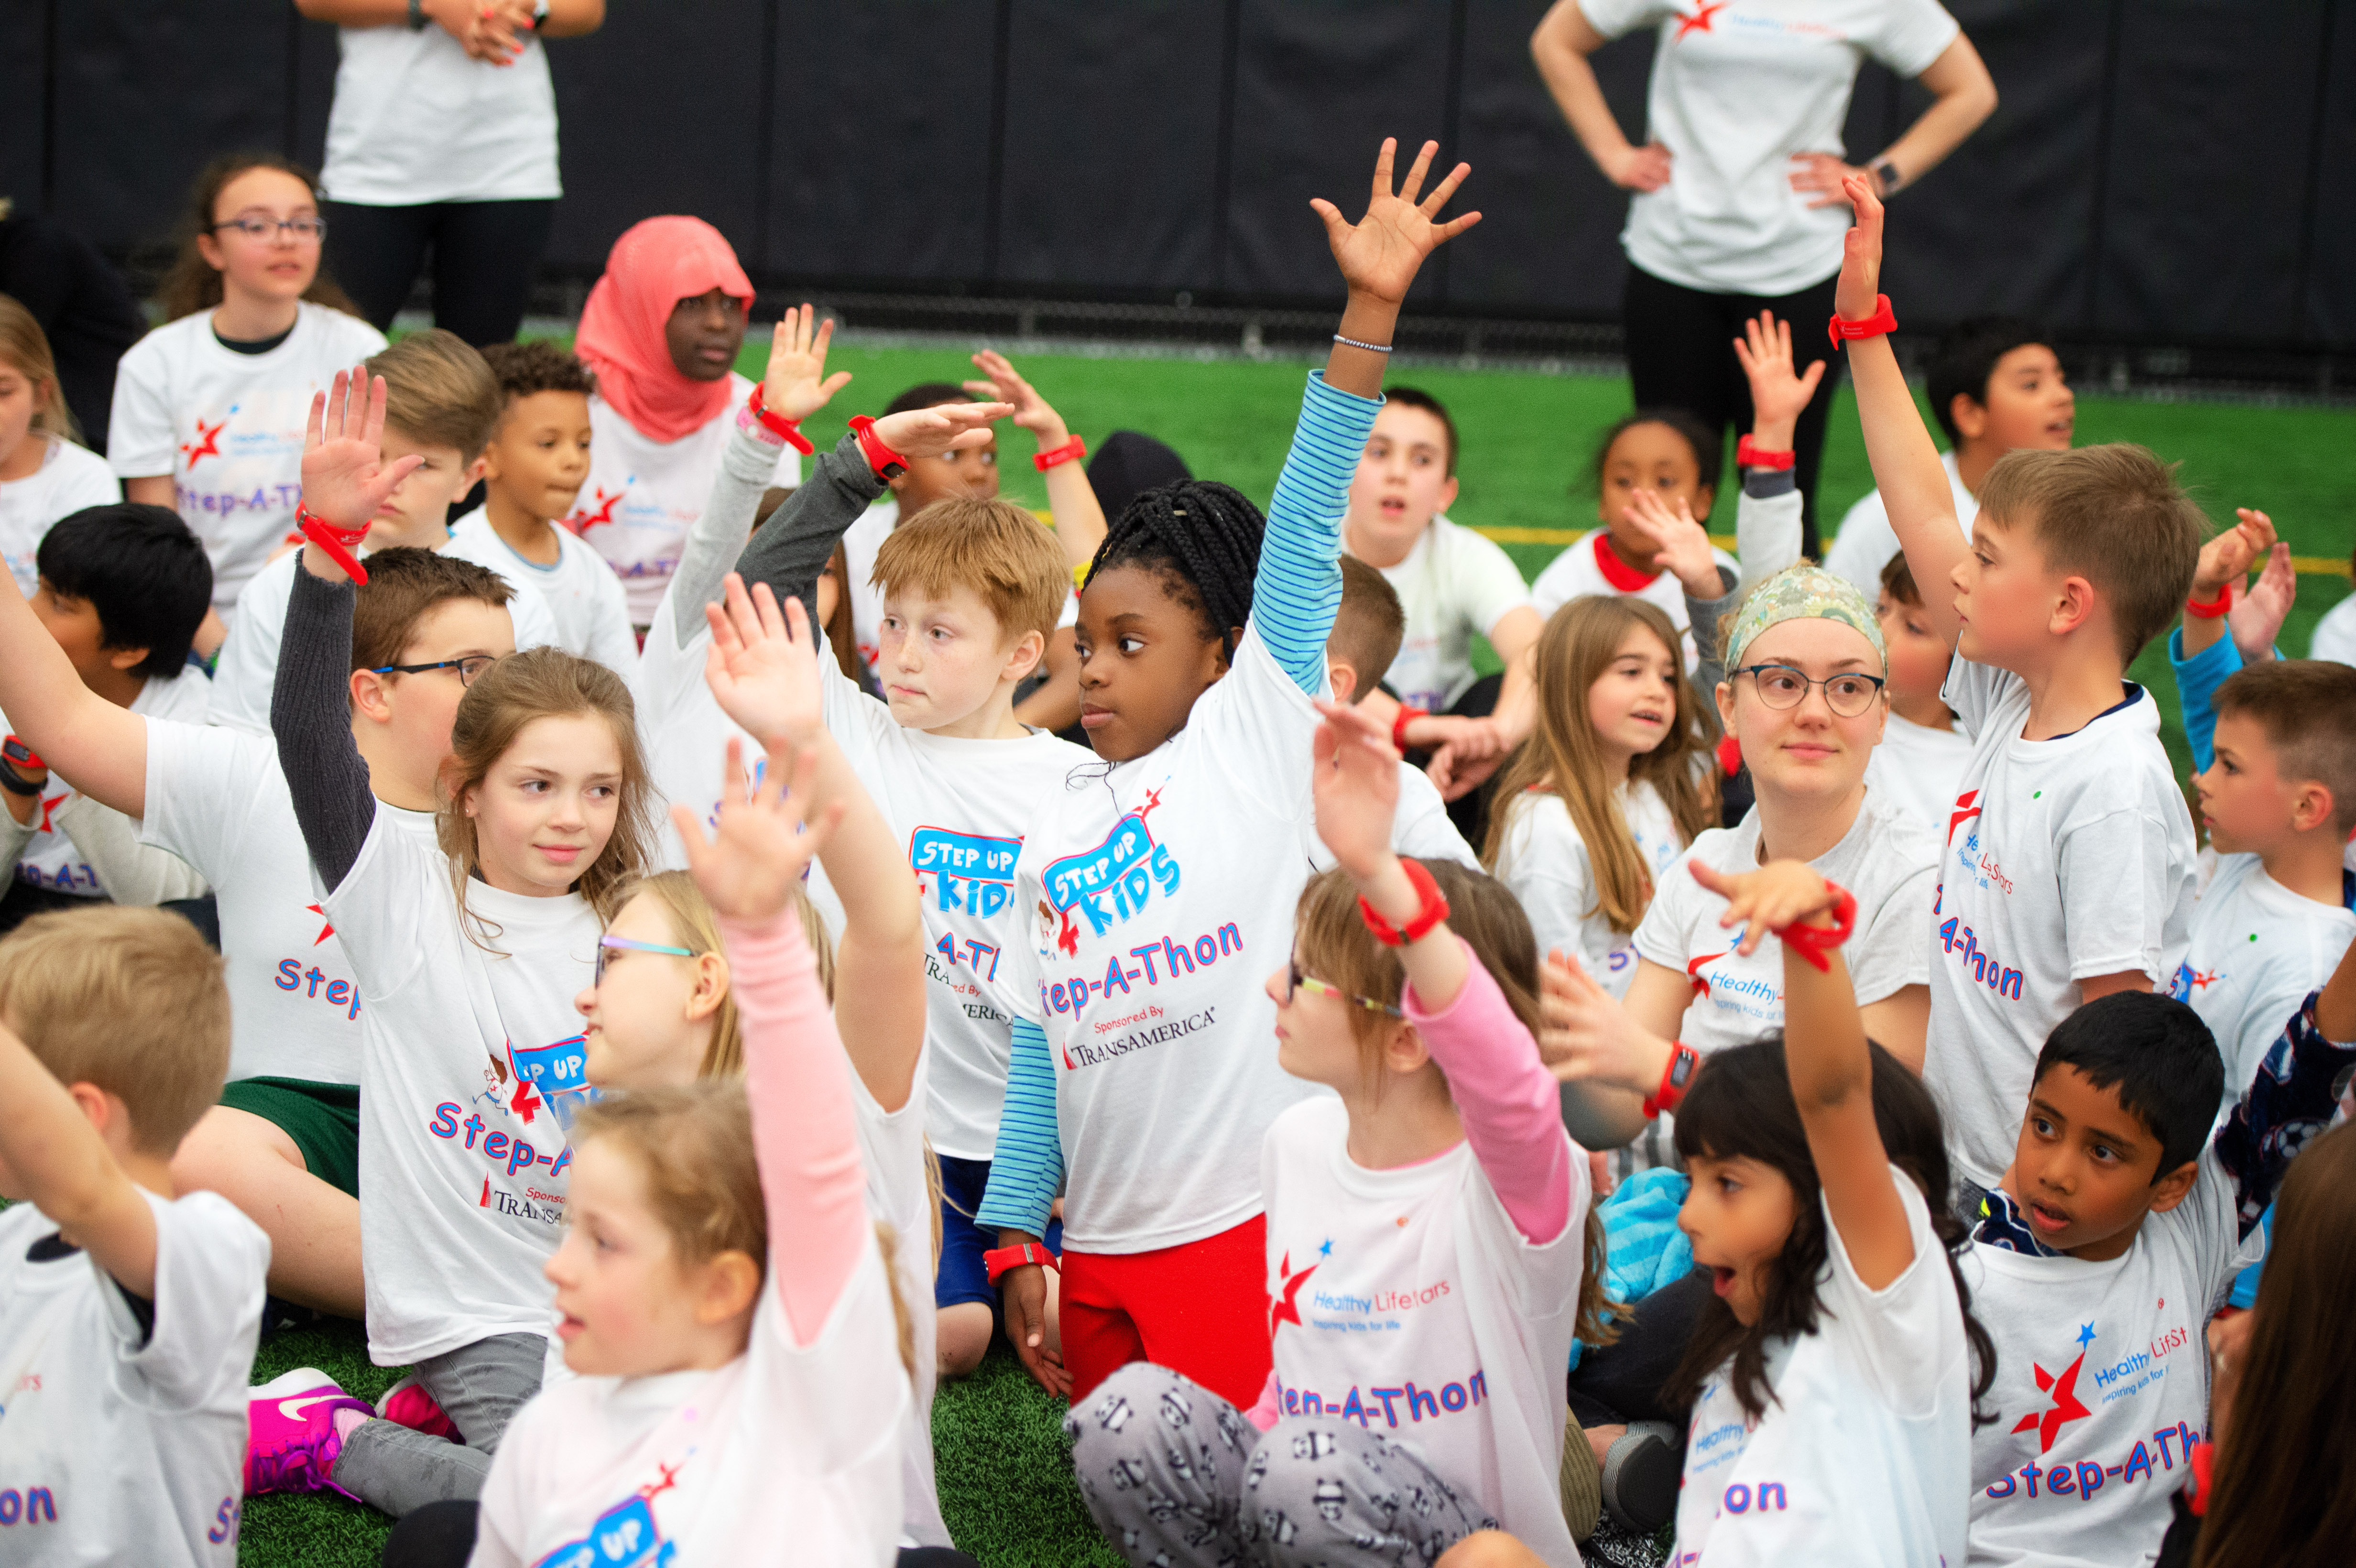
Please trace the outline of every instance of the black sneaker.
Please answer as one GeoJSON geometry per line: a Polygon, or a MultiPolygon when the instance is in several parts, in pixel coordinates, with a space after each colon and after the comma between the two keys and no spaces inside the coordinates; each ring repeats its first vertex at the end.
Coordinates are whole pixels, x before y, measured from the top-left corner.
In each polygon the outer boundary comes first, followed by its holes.
{"type": "Polygon", "coordinates": [[[1601,1484],[1604,1509],[1618,1522],[1635,1535],[1649,1537],[1675,1519],[1682,1472],[1682,1453],[1676,1429],[1661,1423],[1635,1423],[1608,1448],[1601,1470],[1601,1484]]]}

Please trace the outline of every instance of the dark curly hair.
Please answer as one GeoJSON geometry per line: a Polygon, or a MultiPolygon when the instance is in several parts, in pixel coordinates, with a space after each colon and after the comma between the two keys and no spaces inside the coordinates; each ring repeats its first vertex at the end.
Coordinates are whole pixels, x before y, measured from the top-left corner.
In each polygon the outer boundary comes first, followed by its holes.
{"type": "Polygon", "coordinates": [[[1088,578],[1113,568],[1133,567],[1161,575],[1202,621],[1206,640],[1217,640],[1229,662],[1235,654],[1236,630],[1248,623],[1265,523],[1263,514],[1240,491],[1218,482],[1185,479],[1141,492],[1113,522],[1089,566],[1088,578]]]}
{"type": "Polygon", "coordinates": [[[503,399],[513,400],[549,391],[591,394],[596,390],[595,374],[574,354],[547,340],[527,340],[495,344],[485,347],[480,353],[498,381],[503,399]]]}

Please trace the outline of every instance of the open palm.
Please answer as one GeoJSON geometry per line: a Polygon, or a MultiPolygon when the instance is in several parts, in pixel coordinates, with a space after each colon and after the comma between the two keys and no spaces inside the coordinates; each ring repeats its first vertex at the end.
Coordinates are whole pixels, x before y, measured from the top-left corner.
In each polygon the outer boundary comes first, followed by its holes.
{"type": "Polygon", "coordinates": [[[387,386],[381,376],[371,379],[364,366],[350,370],[337,372],[329,391],[315,395],[306,424],[305,450],[300,465],[304,506],[315,516],[343,529],[364,530],[386,498],[424,459],[412,453],[387,464],[382,460],[381,445],[387,400],[387,386]]]}
{"type": "MultiPolygon", "coordinates": [[[[708,843],[691,808],[674,806],[673,817],[689,861],[689,870],[714,911],[724,917],[749,922],[772,919],[785,910],[812,859],[822,849],[843,814],[843,805],[835,802],[814,821],[802,821],[798,803],[809,799],[817,770],[816,755],[806,751],[796,760],[789,781],[782,769],[771,768],[748,797],[733,789],[724,792],[717,813],[713,837],[708,843]]],[[[732,737],[727,743],[724,778],[743,778],[741,741],[732,737]]]]}
{"type": "Polygon", "coordinates": [[[763,406],[787,419],[799,421],[820,410],[851,378],[851,372],[841,370],[829,377],[824,371],[834,322],[830,319],[814,325],[815,308],[808,303],[787,311],[776,325],[763,384],[763,406]]]}
{"type": "Polygon", "coordinates": [[[782,613],[774,592],[763,581],[748,595],[741,577],[732,572],[725,581],[725,603],[705,607],[713,639],[707,656],[706,681],[723,712],[769,749],[805,749],[816,740],[823,725],[823,697],[814,640],[802,600],[787,599],[782,613]]]}
{"type": "Polygon", "coordinates": [[[1420,202],[1417,198],[1439,145],[1435,141],[1424,144],[1397,193],[1392,188],[1396,138],[1387,138],[1377,157],[1366,214],[1354,227],[1333,203],[1321,197],[1311,202],[1325,226],[1332,251],[1350,290],[1395,305],[1402,300],[1425,258],[1440,244],[1480,222],[1478,210],[1442,223],[1436,217],[1470,171],[1469,164],[1459,163],[1420,202]]]}

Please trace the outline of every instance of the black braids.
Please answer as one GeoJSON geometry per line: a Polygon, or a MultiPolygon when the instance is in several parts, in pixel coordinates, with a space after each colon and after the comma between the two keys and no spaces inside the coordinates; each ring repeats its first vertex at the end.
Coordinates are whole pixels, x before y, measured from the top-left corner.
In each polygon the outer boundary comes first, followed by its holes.
{"type": "Polygon", "coordinates": [[[1195,607],[1230,660],[1235,653],[1233,630],[1248,623],[1265,524],[1263,515],[1243,493],[1215,481],[1182,480],[1138,494],[1112,525],[1091,564],[1089,575],[1113,567],[1134,566],[1176,576],[1191,590],[1195,607]]]}

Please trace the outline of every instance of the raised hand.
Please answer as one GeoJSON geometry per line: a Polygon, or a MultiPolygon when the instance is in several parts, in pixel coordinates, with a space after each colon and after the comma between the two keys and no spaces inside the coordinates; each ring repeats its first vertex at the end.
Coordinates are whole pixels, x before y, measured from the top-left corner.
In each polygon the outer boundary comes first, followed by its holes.
{"type": "Polygon", "coordinates": [[[1470,164],[1459,163],[1425,198],[1417,200],[1439,144],[1429,141],[1422,146],[1398,192],[1392,190],[1396,138],[1386,138],[1376,164],[1367,210],[1356,225],[1349,224],[1333,203],[1319,197],[1311,204],[1324,224],[1334,258],[1353,295],[1361,294],[1395,307],[1405,296],[1425,258],[1438,246],[1478,223],[1482,215],[1475,210],[1444,223],[1436,221],[1438,213],[1470,172],[1470,164]]]}
{"type": "Polygon", "coordinates": [[[328,391],[315,395],[306,424],[304,453],[300,467],[304,507],[327,523],[350,530],[365,529],[383,502],[424,459],[414,453],[383,464],[381,443],[387,399],[386,382],[380,376],[371,380],[364,366],[337,373],[328,391]]]}
{"type": "Polygon", "coordinates": [[[1825,373],[1827,361],[1813,360],[1804,373],[1794,373],[1789,321],[1778,321],[1771,312],[1762,310],[1757,319],[1744,321],[1744,336],[1733,340],[1733,347],[1749,380],[1754,413],[1753,442],[1772,450],[1788,450],[1797,418],[1808,406],[1825,373]]]}
{"type": "Polygon", "coordinates": [[[762,386],[764,408],[783,417],[797,421],[807,418],[821,408],[852,379],[851,371],[839,371],[830,376],[824,371],[834,322],[830,319],[814,325],[815,308],[808,303],[787,310],[776,325],[762,386]]]}
{"type": "Polygon", "coordinates": [[[963,382],[964,390],[989,395],[1012,407],[1012,423],[1033,433],[1043,452],[1066,444],[1070,432],[1064,419],[1013,367],[1004,356],[991,349],[973,354],[972,361],[987,379],[963,382]]]}
{"type": "Polygon", "coordinates": [[[1672,171],[1672,155],[1663,144],[1654,142],[1642,146],[1626,146],[1603,165],[1603,171],[1613,185],[1621,188],[1642,192],[1657,191],[1670,181],[1672,171]]]}
{"type": "Polygon", "coordinates": [[[808,750],[824,732],[822,687],[815,644],[805,606],[798,597],[787,600],[783,612],[767,582],[757,583],[749,595],[740,575],[731,572],[725,580],[723,603],[705,606],[713,638],[707,656],[706,681],[723,712],[772,752],[808,750]]]}
{"type": "Polygon", "coordinates": [[[1384,729],[1355,708],[1318,699],[1315,705],[1324,720],[1312,736],[1312,794],[1318,834],[1343,869],[1361,882],[1384,868],[1392,858],[1391,839],[1398,802],[1399,757],[1384,729]]]}
{"type": "Polygon", "coordinates": [[[1548,954],[1541,968],[1541,1028],[1537,1037],[1540,1058],[1559,1082],[1592,1083],[1649,1094],[1661,1080],[1669,1054],[1669,1046],[1631,1020],[1621,1003],[1586,973],[1575,957],[1558,949],[1548,954]]]}
{"type": "Polygon", "coordinates": [[[1871,181],[1860,174],[1845,177],[1841,187],[1855,212],[1855,223],[1844,239],[1842,264],[1836,289],[1836,312],[1846,319],[1861,321],[1874,315],[1879,293],[1879,274],[1883,254],[1883,205],[1871,188],[1871,181]]]}
{"type": "Polygon", "coordinates": [[[1716,599],[1725,592],[1716,558],[1705,528],[1692,515],[1687,501],[1679,496],[1673,513],[1655,490],[1641,486],[1633,489],[1625,517],[1630,525],[1656,546],[1655,566],[1670,570],[1692,597],[1703,600],[1716,599]]]}
{"type": "Polygon", "coordinates": [[[1013,405],[1001,401],[964,405],[953,404],[889,415],[875,420],[873,433],[893,450],[907,457],[932,457],[984,444],[991,439],[987,426],[1014,412],[1013,405]]]}
{"type": "MultiPolygon", "coordinates": [[[[744,923],[767,921],[783,912],[812,859],[825,847],[845,810],[841,802],[833,803],[811,820],[803,820],[801,804],[809,798],[817,773],[817,755],[806,750],[787,768],[772,766],[748,795],[733,787],[723,792],[712,838],[707,843],[695,812],[686,805],[672,806],[672,817],[686,853],[691,873],[715,912],[744,923]]],[[[724,779],[742,779],[742,741],[732,736],[726,743],[724,779]]]]}
{"type": "Polygon", "coordinates": [[[2228,629],[2245,665],[2270,659],[2282,627],[2297,599],[2297,577],[2288,543],[2277,540],[2272,547],[2257,580],[2233,606],[2227,616],[2228,629]]]}
{"type": "Polygon", "coordinates": [[[1746,929],[1736,951],[1748,956],[1768,934],[1835,908],[1838,896],[1827,880],[1805,863],[1793,860],[1774,860],[1754,871],[1730,875],[1719,872],[1697,859],[1688,865],[1697,883],[1729,901],[1718,922],[1722,929],[1741,923],[1746,929]]]}

